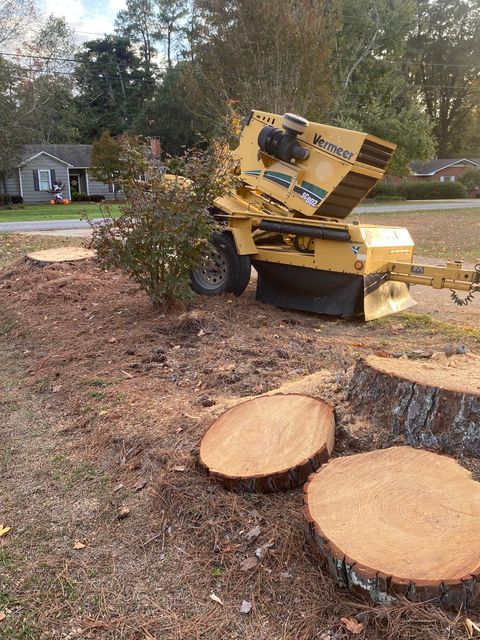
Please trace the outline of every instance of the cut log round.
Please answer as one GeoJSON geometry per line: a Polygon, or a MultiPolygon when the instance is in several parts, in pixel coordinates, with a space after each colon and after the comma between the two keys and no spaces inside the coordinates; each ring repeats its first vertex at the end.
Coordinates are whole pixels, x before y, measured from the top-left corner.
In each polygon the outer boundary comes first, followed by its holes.
{"type": "Polygon", "coordinates": [[[33,263],[37,266],[45,266],[54,263],[79,261],[95,257],[95,252],[85,248],[77,246],[68,246],[57,248],[33,252],[26,255],[26,260],[33,263]]]}
{"type": "Polygon", "coordinates": [[[403,435],[408,444],[430,448],[454,454],[465,453],[480,456],[480,357],[469,354],[447,357],[443,354],[434,354],[431,358],[424,360],[372,356],[359,360],[355,367],[348,391],[348,397],[354,410],[385,422],[394,436],[403,435]]]}
{"type": "Polygon", "coordinates": [[[305,512],[308,533],[317,557],[325,563],[338,584],[356,593],[385,604],[393,602],[398,595],[417,601],[431,600],[446,608],[472,607],[478,604],[480,593],[480,484],[472,479],[470,473],[451,458],[427,451],[402,446],[339,458],[330,461],[310,477],[304,488],[305,512]]]}
{"type": "Polygon", "coordinates": [[[217,418],[203,437],[200,448],[200,461],[214,477],[220,480],[227,488],[249,492],[267,492],[290,489],[305,482],[310,473],[318,469],[329,457],[333,449],[335,422],[332,408],[320,400],[297,394],[278,394],[270,396],[263,396],[237,404],[217,418]]]}

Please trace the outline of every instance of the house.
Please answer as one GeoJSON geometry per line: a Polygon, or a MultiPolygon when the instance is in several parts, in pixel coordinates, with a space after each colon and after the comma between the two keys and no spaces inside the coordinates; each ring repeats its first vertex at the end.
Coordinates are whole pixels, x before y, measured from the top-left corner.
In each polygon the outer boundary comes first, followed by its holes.
{"type": "MultiPolygon", "coordinates": [[[[75,193],[81,193],[90,196],[101,196],[107,200],[116,198],[113,185],[94,180],[90,172],[91,163],[92,145],[82,144],[34,144],[24,146],[22,159],[16,168],[6,179],[6,189],[5,193],[11,196],[21,196],[26,204],[49,202],[51,196],[49,192],[54,181],[60,181],[64,186],[63,196],[71,201],[75,193]]],[[[160,142],[157,137],[149,138],[151,158],[159,160],[161,152],[160,142]]]]}
{"type": "MultiPolygon", "coordinates": [[[[460,177],[468,171],[473,170],[480,169],[480,158],[463,158],[461,159],[435,159],[427,162],[415,161],[410,164],[411,174],[407,179],[409,182],[418,181],[454,182],[460,177]]],[[[389,176],[383,181],[398,186],[403,182],[402,178],[395,176],[389,176]]]]}
{"type": "Polygon", "coordinates": [[[71,201],[74,193],[84,193],[90,196],[99,195],[111,200],[115,197],[113,186],[94,180],[90,174],[92,145],[77,145],[61,144],[57,145],[43,144],[25,145],[22,160],[16,168],[6,179],[6,194],[11,195],[22,196],[24,203],[36,203],[49,202],[51,196],[49,192],[54,181],[60,181],[64,186],[63,196],[71,201]]]}

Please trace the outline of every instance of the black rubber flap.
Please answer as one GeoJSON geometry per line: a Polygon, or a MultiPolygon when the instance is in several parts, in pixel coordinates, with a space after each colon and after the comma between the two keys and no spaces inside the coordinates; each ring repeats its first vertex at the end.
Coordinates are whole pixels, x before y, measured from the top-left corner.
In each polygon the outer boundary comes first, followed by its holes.
{"type": "Polygon", "coordinates": [[[271,263],[260,261],[253,261],[253,265],[258,273],[256,299],[264,303],[280,307],[307,311],[329,315],[352,317],[363,315],[363,277],[355,275],[313,269],[289,265],[271,263]]]}

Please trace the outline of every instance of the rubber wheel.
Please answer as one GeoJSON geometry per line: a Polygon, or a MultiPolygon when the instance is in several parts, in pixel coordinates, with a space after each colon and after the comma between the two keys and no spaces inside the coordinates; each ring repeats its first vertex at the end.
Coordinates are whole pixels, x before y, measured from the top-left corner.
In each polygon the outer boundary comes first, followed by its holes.
{"type": "Polygon", "coordinates": [[[202,295],[217,295],[228,292],[237,295],[241,295],[247,286],[250,279],[251,267],[251,260],[249,255],[238,255],[234,241],[229,232],[214,234],[211,239],[211,245],[207,253],[203,256],[199,265],[190,273],[190,285],[195,292],[202,295]]]}

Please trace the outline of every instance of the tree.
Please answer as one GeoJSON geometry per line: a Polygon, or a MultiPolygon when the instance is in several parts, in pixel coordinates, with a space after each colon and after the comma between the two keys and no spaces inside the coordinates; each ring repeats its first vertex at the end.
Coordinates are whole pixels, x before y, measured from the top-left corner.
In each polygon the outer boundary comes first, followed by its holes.
{"type": "Polygon", "coordinates": [[[170,307],[176,300],[190,297],[189,274],[204,251],[214,227],[208,210],[212,202],[231,188],[233,177],[230,157],[223,144],[214,144],[205,152],[194,150],[183,157],[175,164],[182,167],[182,176],[178,172],[168,175],[161,173],[149,157],[148,150],[124,140],[121,145],[121,154],[129,168],[128,174],[121,181],[126,197],[126,203],[119,218],[104,221],[100,224],[90,221],[93,231],[91,245],[106,268],[119,268],[132,277],[148,294],[155,306],[170,307]],[[146,176],[148,181],[139,180],[138,176],[146,176]]]}
{"type": "Polygon", "coordinates": [[[119,141],[115,139],[107,132],[103,132],[99,139],[93,144],[92,151],[90,173],[94,179],[113,186],[115,197],[117,197],[118,186],[124,166],[121,157],[121,145],[119,141]]]}
{"type": "Polygon", "coordinates": [[[78,91],[77,101],[80,109],[85,115],[84,121],[83,138],[88,142],[105,130],[109,130],[113,135],[118,135],[130,129],[134,120],[143,110],[146,100],[150,98],[155,84],[152,75],[146,72],[139,57],[135,53],[128,38],[116,36],[106,36],[105,38],[86,42],[82,50],[76,57],[78,62],[75,69],[78,91]]]}
{"type": "Polygon", "coordinates": [[[419,94],[423,104],[434,125],[433,132],[437,142],[438,157],[454,157],[463,143],[465,126],[471,113],[480,107],[480,4],[475,0],[418,0],[417,26],[409,41],[410,55],[412,62],[411,76],[419,86],[419,94]]]}
{"type": "Polygon", "coordinates": [[[18,164],[25,141],[24,130],[24,121],[25,114],[23,105],[19,105],[17,99],[18,91],[22,81],[21,76],[14,65],[6,61],[0,56],[0,120],[1,124],[0,131],[0,183],[3,193],[7,194],[7,186],[6,179],[18,164]]]}
{"type": "Polygon", "coordinates": [[[158,11],[158,25],[159,29],[157,33],[157,37],[165,41],[166,45],[166,52],[168,69],[172,69],[172,55],[175,35],[180,32],[181,28],[180,26],[181,22],[189,13],[187,0],[155,0],[158,11]]]}
{"type": "Polygon", "coordinates": [[[190,30],[191,47],[194,52],[192,72],[186,79],[189,89],[191,110],[209,122],[216,122],[223,116],[228,99],[239,99],[244,113],[253,108],[277,112],[294,111],[308,118],[317,119],[323,117],[330,103],[331,89],[330,55],[336,17],[335,4],[321,0],[285,0],[279,3],[268,0],[197,0],[195,7],[195,23],[190,30]]]}
{"type": "Polygon", "coordinates": [[[403,62],[406,50],[408,36],[415,25],[415,3],[410,0],[343,0],[343,9],[335,45],[336,74],[335,81],[335,91],[336,97],[329,115],[333,122],[339,126],[365,131],[397,143],[398,147],[388,168],[389,173],[402,176],[409,174],[409,161],[416,159],[427,160],[433,156],[435,151],[432,136],[432,124],[419,103],[415,89],[410,86],[407,68],[403,62]]]}
{"type": "Polygon", "coordinates": [[[32,22],[36,14],[36,4],[34,0],[3,0],[0,4],[0,45],[2,48],[13,41],[18,41],[22,35],[26,33],[32,22]]]}
{"type": "Polygon", "coordinates": [[[184,81],[184,75],[189,72],[189,63],[181,62],[165,72],[160,81],[156,86],[152,98],[145,106],[144,114],[134,124],[134,130],[144,135],[159,137],[163,153],[170,155],[179,155],[194,144],[199,139],[197,134],[199,127],[194,115],[188,107],[187,85],[184,81]]]}
{"type": "Polygon", "coordinates": [[[152,58],[156,55],[156,50],[153,43],[157,36],[158,19],[154,9],[154,5],[152,0],[127,0],[126,4],[126,8],[118,13],[115,22],[115,30],[120,36],[128,38],[133,42],[140,45],[140,56],[143,61],[146,74],[149,75],[152,67],[152,58]]]}
{"type": "Polygon", "coordinates": [[[30,42],[24,45],[22,72],[24,80],[18,97],[30,111],[29,128],[30,126],[29,141],[39,143],[70,143],[78,140],[80,116],[76,108],[74,81],[70,74],[73,67],[72,61],[75,49],[74,34],[64,19],[49,15],[45,24],[40,27],[30,42]]]}

